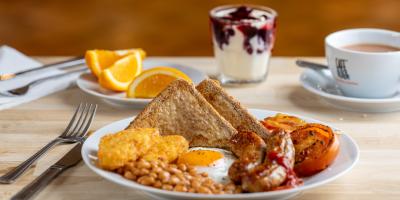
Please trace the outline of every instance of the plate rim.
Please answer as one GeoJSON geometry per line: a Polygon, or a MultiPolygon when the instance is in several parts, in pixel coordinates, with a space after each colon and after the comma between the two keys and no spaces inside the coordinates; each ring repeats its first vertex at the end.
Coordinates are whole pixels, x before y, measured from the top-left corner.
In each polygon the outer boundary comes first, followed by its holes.
{"type": "MultiPolygon", "coordinates": [[[[89,75],[95,78],[93,74],[90,72],[85,72],[80,75],[75,82],[79,89],[80,89],[86,93],[93,96],[101,99],[104,100],[121,103],[130,103],[145,104],[149,103],[152,99],[152,98],[148,99],[142,98],[124,98],[106,95],[89,89],[83,86],[83,80],[82,76],[89,75]]],[[[143,61],[149,63],[159,63],[156,65],[160,65],[171,66],[174,68],[176,68],[172,66],[178,66],[183,68],[187,68],[191,70],[195,71],[202,77],[207,79],[208,75],[202,71],[192,67],[183,65],[182,64],[165,61],[152,58],[148,58],[143,61]]]]}
{"type": "Polygon", "coordinates": [[[147,103],[151,101],[152,99],[134,98],[123,98],[106,95],[101,93],[90,90],[83,86],[82,87],[83,82],[82,84],[83,79],[82,76],[89,75],[93,77],[94,77],[92,73],[91,75],[91,72],[87,72],[81,74],[76,81],[77,86],[83,91],[89,94],[98,98],[103,98],[107,100],[113,100],[121,102],[143,103],[147,103]]]}
{"type": "MultiPolygon", "coordinates": [[[[86,155],[87,142],[90,138],[90,137],[85,141],[82,147],[81,155],[85,165],[98,175],[103,178],[115,184],[141,191],[155,195],[172,196],[178,196],[181,198],[203,198],[224,199],[228,198],[233,199],[250,198],[265,197],[282,195],[296,193],[313,188],[326,184],[342,176],[352,170],[359,160],[360,156],[360,151],[359,147],[353,138],[346,134],[341,134],[341,137],[345,137],[350,148],[355,150],[355,157],[349,167],[341,171],[337,174],[333,176],[328,178],[309,185],[305,185],[294,188],[283,190],[263,192],[252,193],[230,194],[222,194],[218,195],[212,194],[203,194],[191,193],[177,192],[164,190],[142,185],[135,182],[127,180],[129,184],[102,175],[102,173],[113,173],[101,169],[92,164],[89,158],[89,154],[86,155]]],[[[307,121],[310,121],[327,125],[336,130],[339,130],[327,123],[322,122],[318,120],[300,115],[278,111],[269,110],[265,109],[248,109],[250,113],[254,115],[256,112],[276,114],[279,113],[287,114],[299,117],[307,121]]],[[[133,120],[137,116],[133,116],[118,120],[108,124],[96,130],[93,134],[99,134],[102,129],[106,129],[110,127],[115,126],[115,124],[133,120]]]]}
{"type": "Polygon", "coordinates": [[[306,83],[307,81],[305,80],[306,75],[311,73],[312,69],[305,69],[301,74],[299,79],[303,88],[304,88],[310,92],[319,96],[326,97],[324,98],[345,102],[355,103],[374,104],[394,103],[398,103],[400,102],[400,98],[399,97],[391,98],[377,98],[373,99],[363,98],[350,97],[332,94],[324,91],[319,90],[313,87],[306,83]]]}

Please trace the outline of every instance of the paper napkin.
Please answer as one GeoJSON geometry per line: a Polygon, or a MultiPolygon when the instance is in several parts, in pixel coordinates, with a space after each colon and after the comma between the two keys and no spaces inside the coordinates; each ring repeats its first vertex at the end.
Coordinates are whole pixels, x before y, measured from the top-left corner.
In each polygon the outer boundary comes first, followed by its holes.
{"type": "MultiPolygon", "coordinates": [[[[78,73],[74,73],[59,78],[48,80],[30,88],[29,92],[23,96],[15,97],[7,97],[0,94],[0,110],[10,108],[24,103],[29,102],[48,95],[67,88],[73,84],[80,74],[78,73]]],[[[13,48],[4,45],[0,47],[0,74],[9,73],[13,73],[32,68],[40,67],[42,64],[32,59],[13,48]]],[[[47,69],[41,70],[21,75],[9,80],[0,81],[0,92],[5,91],[23,86],[35,80],[45,77],[62,73],[65,71],[54,68],[49,68],[47,69]]]]}

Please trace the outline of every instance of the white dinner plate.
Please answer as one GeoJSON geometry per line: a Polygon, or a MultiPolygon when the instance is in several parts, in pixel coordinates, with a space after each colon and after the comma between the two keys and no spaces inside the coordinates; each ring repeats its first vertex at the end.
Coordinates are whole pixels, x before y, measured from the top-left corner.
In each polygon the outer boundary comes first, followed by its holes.
{"type": "MultiPolygon", "coordinates": [[[[233,194],[212,195],[176,192],[158,189],[142,185],[124,178],[118,174],[104,170],[96,166],[98,146],[101,137],[107,134],[116,132],[125,129],[134,118],[128,118],[114,122],[95,131],[84,143],[82,149],[82,156],[85,163],[89,168],[99,175],[106,179],[119,185],[142,191],[153,198],[162,199],[254,199],[262,199],[267,200],[276,199],[286,199],[296,195],[302,191],[310,189],[327,183],[336,179],[347,172],[350,171],[359,159],[359,150],[356,144],[351,137],[345,134],[340,135],[340,147],[339,154],[331,166],[316,175],[304,179],[304,185],[295,188],[277,191],[253,193],[233,194]]],[[[278,112],[258,109],[249,109],[250,113],[251,113],[260,120],[266,117],[275,115],[278,112]]],[[[323,123],[306,117],[298,116],[308,122],[323,123]]]]}
{"type": "MultiPolygon", "coordinates": [[[[98,83],[95,77],[90,73],[85,73],[80,76],[76,81],[77,85],[81,90],[106,102],[112,105],[139,108],[143,107],[149,103],[152,99],[136,98],[126,98],[126,92],[115,92],[101,87],[98,83]]],[[[153,68],[159,66],[165,66],[172,67],[178,69],[183,72],[191,78],[194,84],[198,84],[208,76],[206,74],[196,69],[181,65],[173,63],[155,60],[157,59],[145,59],[143,63],[143,70],[153,68]]]]}
{"type": "Polygon", "coordinates": [[[300,77],[300,81],[303,87],[310,92],[322,98],[326,102],[335,107],[346,110],[361,112],[373,112],[377,113],[382,112],[391,112],[400,110],[400,92],[393,96],[389,98],[372,99],[366,98],[360,98],[350,97],[344,96],[336,84],[329,70],[318,70],[305,69],[300,77]]]}

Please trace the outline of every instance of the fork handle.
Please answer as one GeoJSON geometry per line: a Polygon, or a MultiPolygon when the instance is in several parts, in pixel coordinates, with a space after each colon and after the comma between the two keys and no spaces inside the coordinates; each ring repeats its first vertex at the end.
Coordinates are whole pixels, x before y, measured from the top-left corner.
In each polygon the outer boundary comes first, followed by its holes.
{"type": "Polygon", "coordinates": [[[34,180],[28,185],[26,186],[20,191],[11,198],[11,200],[25,200],[30,199],[33,197],[46,186],[54,179],[63,172],[64,168],[62,168],[57,166],[53,166],[47,169],[47,170],[34,180]]]}
{"type": "Polygon", "coordinates": [[[43,155],[54,146],[62,142],[60,141],[62,140],[54,139],[40,150],[25,161],[7,173],[0,177],[0,183],[7,184],[13,183],[16,179],[22,175],[27,169],[29,169],[32,164],[33,164],[43,155]]]}

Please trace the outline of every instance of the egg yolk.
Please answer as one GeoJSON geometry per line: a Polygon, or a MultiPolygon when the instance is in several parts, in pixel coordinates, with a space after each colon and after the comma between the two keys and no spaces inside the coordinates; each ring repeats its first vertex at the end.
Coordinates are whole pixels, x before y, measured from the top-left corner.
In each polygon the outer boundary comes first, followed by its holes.
{"type": "Polygon", "coordinates": [[[193,150],[195,151],[190,151],[183,154],[178,158],[178,164],[182,163],[185,164],[195,166],[208,166],[212,164],[216,161],[224,157],[225,156],[221,153],[216,151],[208,150],[193,150]]]}

